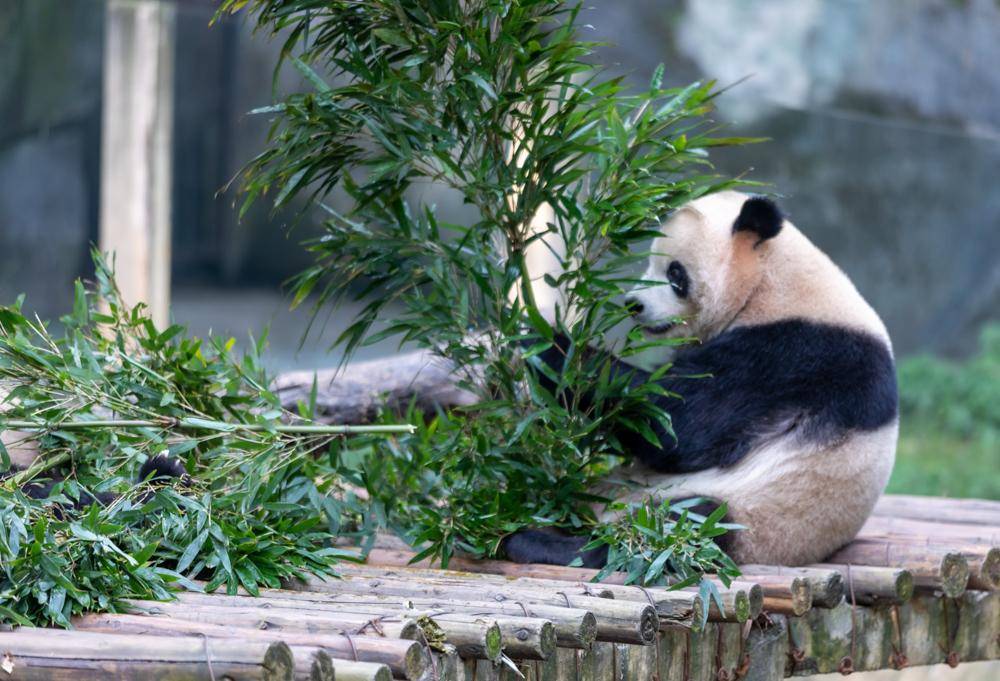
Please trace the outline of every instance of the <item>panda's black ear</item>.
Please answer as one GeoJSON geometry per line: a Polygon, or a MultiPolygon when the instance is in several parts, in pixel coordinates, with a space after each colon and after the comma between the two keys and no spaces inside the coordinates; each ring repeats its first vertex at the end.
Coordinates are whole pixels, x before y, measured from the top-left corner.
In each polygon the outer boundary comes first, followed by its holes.
{"type": "Polygon", "coordinates": [[[746,231],[754,233],[759,237],[757,244],[771,238],[775,237],[781,230],[784,218],[782,211],[771,199],[765,197],[758,196],[749,198],[744,202],[739,215],[735,221],[733,227],[734,234],[739,232],[746,231]]]}

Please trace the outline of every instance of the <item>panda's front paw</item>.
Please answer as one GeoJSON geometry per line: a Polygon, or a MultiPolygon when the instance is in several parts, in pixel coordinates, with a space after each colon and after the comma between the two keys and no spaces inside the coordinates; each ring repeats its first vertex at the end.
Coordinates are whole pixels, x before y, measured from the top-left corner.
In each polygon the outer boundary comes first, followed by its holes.
{"type": "Polygon", "coordinates": [[[165,454],[161,454],[147,460],[140,469],[138,476],[139,482],[150,482],[155,481],[162,482],[171,479],[178,479],[186,485],[189,481],[187,472],[181,459],[165,454]]]}
{"type": "Polygon", "coordinates": [[[589,542],[589,538],[563,534],[551,529],[523,529],[507,537],[502,544],[503,551],[509,560],[520,563],[538,563],[567,566],[579,559],[583,567],[600,568],[607,564],[607,546],[582,552],[583,547],[589,542]]]}

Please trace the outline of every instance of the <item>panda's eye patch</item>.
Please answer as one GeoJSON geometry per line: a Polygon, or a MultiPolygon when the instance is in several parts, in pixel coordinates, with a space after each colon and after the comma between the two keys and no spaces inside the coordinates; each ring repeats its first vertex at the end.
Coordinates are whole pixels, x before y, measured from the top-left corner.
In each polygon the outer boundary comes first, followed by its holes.
{"type": "Polygon", "coordinates": [[[684,298],[688,296],[690,281],[686,269],[680,262],[675,260],[670,263],[667,270],[667,279],[674,291],[680,298],[684,298]]]}

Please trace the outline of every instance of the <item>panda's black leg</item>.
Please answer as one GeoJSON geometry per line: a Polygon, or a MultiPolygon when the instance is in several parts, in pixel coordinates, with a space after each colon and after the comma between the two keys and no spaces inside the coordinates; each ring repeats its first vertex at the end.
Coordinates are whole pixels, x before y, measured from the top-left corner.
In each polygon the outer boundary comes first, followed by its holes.
{"type": "Polygon", "coordinates": [[[540,563],[556,565],[569,565],[579,558],[583,567],[600,568],[606,564],[608,551],[606,546],[585,551],[581,550],[590,540],[586,537],[567,535],[551,529],[525,529],[517,532],[505,539],[502,547],[509,560],[521,563],[540,563]]]}

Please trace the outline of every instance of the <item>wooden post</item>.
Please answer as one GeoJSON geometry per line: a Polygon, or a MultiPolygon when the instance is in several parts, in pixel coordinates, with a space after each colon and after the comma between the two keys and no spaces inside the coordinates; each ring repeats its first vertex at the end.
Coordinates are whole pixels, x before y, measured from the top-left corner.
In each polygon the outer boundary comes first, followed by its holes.
{"type": "Polygon", "coordinates": [[[175,8],[172,3],[110,0],[106,12],[106,38],[104,66],[100,218],[100,247],[103,252],[114,252],[117,281],[127,304],[147,303],[154,322],[163,327],[168,320],[170,275],[171,193],[175,8]]]}

